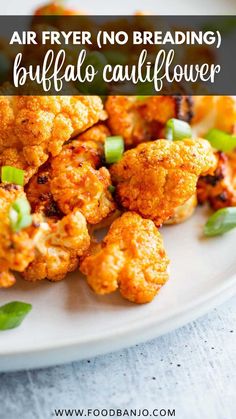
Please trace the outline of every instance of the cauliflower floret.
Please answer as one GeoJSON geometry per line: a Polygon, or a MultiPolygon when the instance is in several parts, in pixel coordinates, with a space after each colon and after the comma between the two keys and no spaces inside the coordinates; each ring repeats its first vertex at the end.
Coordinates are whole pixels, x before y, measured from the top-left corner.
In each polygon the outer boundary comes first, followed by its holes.
{"type": "Polygon", "coordinates": [[[212,175],[207,175],[200,178],[198,182],[197,188],[198,202],[202,204],[208,201],[213,209],[217,210],[218,209],[230,206],[236,206],[236,153],[234,152],[228,154],[228,155],[222,152],[217,152],[216,154],[218,161],[216,169],[212,175]]]}
{"type": "Polygon", "coordinates": [[[143,219],[137,214],[133,212],[128,212],[123,214],[120,218],[114,221],[107,235],[101,244],[92,249],[91,253],[83,259],[80,268],[82,272],[87,276],[87,280],[92,289],[98,294],[107,294],[119,289],[123,297],[135,303],[146,303],[151,301],[168,279],[168,274],[167,270],[169,262],[163,244],[162,238],[155,225],[152,221],[143,219]]]}
{"type": "Polygon", "coordinates": [[[64,143],[72,136],[82,132],[104,117],[103,105],[101,99],[95,96],[88,97],[82,96],[0,96],[0,117],[1,121],[0,144],[0,165],[14,164],[26,171],[26,181],[36,172],[38,167],[44,163],[48,158],[49,154],[56,156],[61,150],[64,143]]]}
{"type": "Polygon", "coordinates": [[[23,189],[18,186],[10,184],[1,184],[0,189],[0,206],[1,210],[0,215],[0,269],[1,275],[0,282],[0,286],[8,286],[14,283],[13,276],[8,270],[14,270],[20,272],[22,272],[34,258],[34,251],[33,228],[27,228],[23,229],[18,232],[13,232],[10,225],[9,213],[12,203],[19,198],[25,197],[23,189]]]}
{"type": "Polygon", "coordinates": [[[198,177],[214,171],[217,161],[212,149],[208,141],[203,140],[186,139],[182,141],[176,141],[158,140],[153,142],[141,144],[136,148],[125,152],[122,159],[117,163],[112,166],[110,170],[113,182],[116,187],[116,196],[119,202],[124,208],[138,212],[142,216],[153,220],[158,225],[160,225],[174,215],[175,209],[185,204],[192,196],[195,193],[198,177]]]}
{"type": "Polygon", "coordinates": [[[174,117],[190,121],[191,117],[191,101],[189,97],[185,96],[180,97],[166,96],[155,96],[147,97],[143,99],[139,99],[135,96],[131,97],[123,96],[109,96],[105,105],[109,117],[108,121],[109,127],[113,135],[122,135],[128,148],[136,146],[136,145],[145,141],[155,140],[163,136],[163,129],[167,120],[174,117]]]}
{"type": "Polygon", "coordinates": [[[105,138],[109,135],[109,131],[103,124],[99,124],[86,131],[64,147],[59,156],[50,160],[39,168],[38,172],[31,178],[25,189],[27,196],[32,208],[33,212],[40,212],[47,217],[54,217],[61,218],[62,214],[61,209],[65,213],[69,213],[73,208],[78,207],[90,221],[103,221],[106,216],[116,207],[111,195],[107,188],[110,184],[110,176],[108,171],[104,168],[97,170],[102,164],[105,138]],[[65,176],[69,178],[66,184],[67,193],[66,196],[62,190],[61,180],[63,176],[63,185],[65,176]],[[69,171],[74,172],[75,178],[80,184],[80,191],[81,195],[79,195],[77,187],[73,182],[72,174],[69,171]],[[90,190],[91,194],[90,199],[90,208],[87,204],[89,199],[87,188],[91,181],[90,190]],[[53,196],[52,191],[58,202],[55,201],[53,196]],[[97,211],[98,205],[100,209],[97,211]],[[59,203],[61,210],[59,208],[58,203],[59,203]],[[69,202],[67,206],[67,199],[69,202]]]}
{"type": "Polygon", "coordinates": [[[52,160],[51,192],[61,211],[67,214],[76,208],[81,211],[89,223],[94,224],[98,223],[114,211],[116,207],[112,195],[108,189],[111,182],[109,171],[104,167],[98,168],[101,164],[101,153],[100,144],[92,141],[83,142],[79,140],[75,140],[64,146],[62,152],[52,160]]]}
{"type": "Polygon", "coordinates": [[[59,220],[55,217],[45,219],[41,213],[33,215],[33,225],[14,234],[10,226],[9,213],[11,204],[18,198],[25,197],[23,189],[15,185],[3,184],[0,189],[0,204],[1,208],[0,219],[0,286],[8,287],[14,283],[14,277],[11,275],[10,270],[21,272],[24,278],[32,281],[45,278],[56,280],[62,279],[67,273],[76,269],[78,265],[78,257],[82,255],[88,248],[90,243],[90,239],[87,228],[86,221],[82,214],[76,210],[59,220]]]}
{"type": "Polygon", "coordinates": [[[79,211],[76,210],[58,221],[44,222],[40,233],[35,241],[36,251],[36,255],[34,259],[23,273],[23,276],[26,280],[33,281],[45,279],[56,281],[63,279],[67,273],[75,270],[78,265],[78,257],[82,255],[88,248],[90,244],[90,240],[85,219],[79,211]]]}

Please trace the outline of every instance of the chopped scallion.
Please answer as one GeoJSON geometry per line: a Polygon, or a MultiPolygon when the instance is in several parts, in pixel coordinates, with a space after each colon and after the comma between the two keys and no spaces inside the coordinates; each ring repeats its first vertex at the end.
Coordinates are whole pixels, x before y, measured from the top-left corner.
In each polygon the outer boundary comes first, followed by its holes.
{"type": "Polygon", "coordinates": [[[204,227],[204,234],[207,236],[214,236],[221,235],[227,232],[236,227],[236,207],[227,207],[221,209],[217,211],[212,215],[209,218],[207,222],[204,227]]]}
{"type": "Polygon", "coordinates": [[[30,204],[26,198],[22,197],[23,198],[19,198],[12,204],[12,208],[18,212],[18,213],[22,213],[29,214],[31,210],[30,204]]]}
{"type": "Polygon", "coordinates": [[[122,137],[120,136],[110,136],[112,137],[107,137],[105,141],[105,155],[106,163],[110,164],[118,162],[122,157],[124,150],[124,141],[122,137]]]}
{"type": "Polygon", "coordinates": [[[6,330],[15,328],[19,326],[22,322],[27,314],[31,311],[32,307],[32,305],[27,303],[15,301],[4,305],[0,307],[0,330],[6,330]]]}
{"type": "Polygon", "coordinates": [[[24,185],[24,170],[20,169],[10,166],[2,166],[1,169],[1,181],[4,182],[11,183],[22,186],[24,185]]]}
{"type": "Polygon", "coordinates": [[[31,210],[30,205],[27,199],[22,197],[23,198],[18,198],[11,206],[9,212],[9,217],[11,228],[13,232],[19,232],[20,230],[29,226],[32,224],[32,215],[31,217],[30,212],[31,210]]]}
{"type": "Polygon", "coordinates": [[[236,148],[236,136],[231,135],[226,133],[226,132],[216,129],[211,129],[207,134],[205,138],[208,140],[215,149],[225,152],[230,152],[236,148]]]}
{"type": "Polygon", "coordinates": [[[177,141],[178,140],[182,140],[186,138],[192,138],[192,131],[190,126],[187,122],[173,118],[167,121],[166,126],[166,138],[169,140],[177,141]]]}

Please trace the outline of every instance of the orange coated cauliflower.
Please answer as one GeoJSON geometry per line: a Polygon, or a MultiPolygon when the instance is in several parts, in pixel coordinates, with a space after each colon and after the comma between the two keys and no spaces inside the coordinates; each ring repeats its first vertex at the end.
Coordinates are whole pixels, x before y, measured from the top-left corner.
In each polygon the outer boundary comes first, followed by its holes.
{"type": "Polygon", "coordinates": [[[49,155],[56,156],[61,151],[63,144],[73,136],[85,130],[104,117],[103,105],[101,99],[95,96],[14,96],[0,96],[0,117],[1,121],[0,144],[0,165],[12,165],[26,170],[26,181],[38,170],[36,169],[47,160],[49,155]]]}
{"type": "Polygon", "coordinates": [[[91,251],[82,261],[80,268],[82,272],[87,276],[88,283],[97,294],[107,294],[115,291],[119,288],[120,292],[124,298],[136,303],[146,303],[151,301],[168,279],[168,274],[167,270],[169,262],[163,244],[162,238],[155,225],[152,221],[143,219],[137,214],[133,212],[127,212],[113,222],[107,235],[101,244],[96,245],[91,251]]]}
{"type": "Polygon", "coordinates": [[[175,117],[179,119],[190,121],[191,117],[191,101],[189,97],[185,96],[180,97],[168,96],[151,96],[140,98],[136,96],[109,96],[105,106],[109,117],[108,121],[109,127],[113,135],[122,135],[128,148],[133,147],[140,143],[147,141],[154,140],[163,136],[163,129],[168,119],[175,117]]]}
{"type": "Polygon", "coordinates": [[[118,201],[123,208],[137,212],[145,218],[151,219],[159,226],[173,216],[176,209],[187,202],[195,193],[198,177],[214,171],[217,161],[212,149],[208,141],[199,139],[195,140],[191,139],[186,139],[182,141],[157,140],[153,142],[140,144],[137,148],[126,151],[120,161],[112,166],[110,170],[113,182],[116,187],[116,196],[118,201]]]}
{"type": "Polygon", "coordinates": [[[26,280],[33,281],[45,279],[56,281],[63,279],[67,273],[75,270],[78,265],[78,257],[82,255],[88,248],[90,244],[90,240],[85,219],[80,212],[76,210],[58,221],[42,222],[41,225],[41,229],[35,242],[36,252],[34,260],[30,264],[24,272],[23,276],[26,280]]]}
{"type": "Polygon", "coordinates": [[[51,189],[52,194],[60,209],[63,213],[67,214],[76,208],[81,211],[89,223],[93,224],[97,224],[113,212],[116,207],[112,196],[108,189],[109,185],[111,184],[110,173],[105,167],[101,167],[101,147],[99,142],[89,141],[81,141],[76,139],[63,147],[62,152],[52,160],[51,189]]]}

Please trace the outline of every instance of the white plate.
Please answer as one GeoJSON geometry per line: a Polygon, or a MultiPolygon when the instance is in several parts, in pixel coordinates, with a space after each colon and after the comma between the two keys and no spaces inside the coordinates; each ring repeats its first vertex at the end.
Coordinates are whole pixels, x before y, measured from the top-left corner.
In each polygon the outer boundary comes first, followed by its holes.
{"type": "Polygon", "coordinates": [[[78,273],[73,274],[66,280],[56,284],[46,282],[31,284],[20,280],[13,289],[3,290],[0,295],[0,304],[17,299],[33,303],[33,310],[21,326],[17,329],[0,333],[0,370],[5,370],[36,367],[60,363],[91,356],[115,350],[160,335],[188,322],[207,311],[233,294],[236,290],[236,262],[235,253],[236,231],[231,232],[221,237],[212,239],[205,239],[201,237],[202,226],[206,218],[205,209],[199,208],[194,216],[182,225],[166,227],[162,230],[166,246],[171,262],[171,278],[154,301],[150,305],[137,306],[123,300],[118,293],[104,297],[97,296],[90,291],[84,279],[80,278],[78,273]]]}
{"type": "MultiPolygon", "coordinates": [[[[118,293],[105,297],[98,297],[89,290],[84,280],[76,273],[66,280],[56,284],[45,282],[33,284],[21,281],[12,289],[0,291],[0,305],[12,300],[23,300],[33,304],[33,310],[21,326],[17,329],[0,333],[0,371],[47,366],[88,357],[122,348],[167,332],[196,318],[231,296],[236,290],[236,271],[235,250],[236,230],[222,237],[208,240],[201,239],[202,226],[205,221],[205,209],[199,209],[194,217],[182,225],[163,228],[166,248],[171,259],[171,279],[152,304],[141,306],[136,306],[123,300],[118,293]]],[[[187,0],[181,2],[146,0],[145,8],[155,13],[196,13],[228,14],[236,12],[236,5],[234,0],[191,1],[187,0]]],[[[86,10],[91,13],[105,13],[110,14],[127,13],[143,7],[143,0],[131,0],[125,10],[123,1],[115,2],[86,0],[86,10]]],[[[8,2],[1,6],[2,14],[17,14],[31,12],[32,0],[8,2]]],[[[42,3],[37,1],[33,5],[42,3]]],[[[81,6],[81,2],[74,2],[81,6]]]]}

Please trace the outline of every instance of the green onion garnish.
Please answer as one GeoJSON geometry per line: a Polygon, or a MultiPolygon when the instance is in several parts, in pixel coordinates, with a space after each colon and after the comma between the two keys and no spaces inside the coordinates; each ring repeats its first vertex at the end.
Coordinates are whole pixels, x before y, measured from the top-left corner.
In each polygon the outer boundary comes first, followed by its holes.
{"type": "Polygon", "coordinates": [[[20,230],[29,226],[32,224],[32,217],[30,214],[31,208],[29,203],[27,199],[23,197],[22,198],[18,198],[11,206],[9,211],[9,215],[10,225],[13,232],[19,232],[20,230]]]}
{"type": "Polygon", "coordinates": [[[124,141],[122,137],[120,136],[110,136],[112,137],[107,137],[105,141],[105,155],[106,163],[110,164],[118,162],[122,157],[124,150],[124,141]]]}
{"type": "Polygon", "coordinates": [[[32,307],[32,305],[27,303],[15,301],[4,305],[0,307],[0,330],[6,330],[18,327],[22,322],[27,314],[31,311],[32,307]]]}
{"type": "Polygon", "coordinates": [[[2,166],[1,169],[1,181],[4,182],[11,183],[22,186],[24,185],[24,170],[19,169],[11,166],[2,166]]]}
{"type": "Polygon", "coordinates": [[[209,218],[207,222],[204,227],[204,235],[209,236],[214,236],[221,235],[227,232],[236,227],[236,207],[227,207],[217,211],[211,216],[209,218]]]}
{"type": "Polygon", "coordinates": [[[215,149],[225,152],[230,152],[236,148],[236,136],[231,135],[226,133],[226,132],[216,129],[211,129],[207,134],[205,137],[211,144],[215,149]]]}
{"type": "Polygon", "coordinates": [[[166,126],[166,138],[169,140],[177,141],[178,140],[182,140],[186,138],[192,138],[192,131],[190,126],[187,122],[173,118],[167,121],[166,126]]]}

